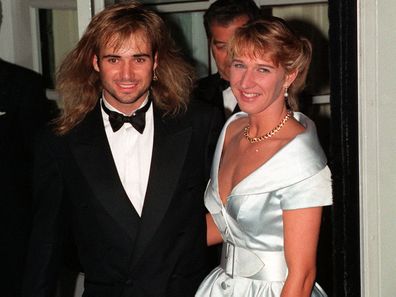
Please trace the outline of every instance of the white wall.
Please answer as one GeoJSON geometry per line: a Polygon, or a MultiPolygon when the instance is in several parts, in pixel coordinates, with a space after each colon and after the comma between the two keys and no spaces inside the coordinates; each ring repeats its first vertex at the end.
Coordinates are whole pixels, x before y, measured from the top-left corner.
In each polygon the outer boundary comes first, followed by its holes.
{"type": "Polygon", "coordinates": [[[0,29],[0,56],[2,59],[10,61],[29,68],[33,68],[33,60],[31,51],[26,51],[26,48],[31,48],[32,44],[30,26],[29,8],[26,4],[26,0],[0,0],[2,8],[2,23],[0,29]],[[21,37],[16,39],[15,36],[21,37]]]}
{"type": "MultiPolygon", "coordinates": [[[[2,11],[2,21],[0,29],[0,57],[4,59],[37,71],[41,69],[39,58],[38,29],[36,22],[38,22],[37,13],[37,8],[53,9],[58,10],[57,15],[70,13],[78,7],[78,21],[73,15],[68,21],[69,23],[65,25],[70,28],[71,22],[75,22],[81,33],[90,19],[92,6],[91,1],[85,0],[0,0],[2,11]]],[[[92,0],[95,8],[99,10],[104,5],[102,0],[92,0]]],[[[68,36],[72,36],[74,39],[70,42],[72,47],[76,41],[74,36],[69,33],[68,36]]]]}
{"type": "Polygon", "coordinates": [[[1,10],[0,35],[0,57],[6,60],[10,61],[14,61],[14,50],[12,46],[9,45],[13,43],[12,24],[12,19],[10,14],[11,8],[11,0],[1,0],[0,3],[1,10]]]}
{"type": "Polygon", "coordinates": [[[359,53],[359,100],[360,172],[361,223],[362,271],[362,297],[390,297],[396,295],[396,159],[396,62],[396,23],[393,18],[396,10],[396,1],[392,0],[373,1],[369,0],[359,0],[359,32],[360,36],[359,53]]]}

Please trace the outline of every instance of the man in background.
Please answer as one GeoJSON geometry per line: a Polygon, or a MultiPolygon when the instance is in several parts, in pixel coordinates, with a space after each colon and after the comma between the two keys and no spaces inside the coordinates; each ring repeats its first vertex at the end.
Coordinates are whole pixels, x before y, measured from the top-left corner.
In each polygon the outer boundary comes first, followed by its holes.
{"type": "Polygon", "coordinates": [[[43,127],[56,113],[56,104],[46,99],[44,86],[41,75],[30,70],[0,59],[0,205],[0,247],[1,295],[6,296],[20,296],[23,271],[31,222],[31,201],[32,197],[31,180],[33,157],[34,138],[37,131],[43,127]]]}
{"type": "Polygon", "coordinates": [[[230,63],[227,56],[227,43],[233,35],[236,29],[242,26],[246,23],[259,17],[260,10],[253,0],[216,0],[207,10],[204,15],[204,24],[208,40],[217,68],[218,72],[208,76],[199,80],[196,88],[194,92],[194,98],[205,101],[219,108],[223,113],[223,122],[234,112],[238,110],[237,103],[235,98],[229,86],[229,73],[230,63]]]}

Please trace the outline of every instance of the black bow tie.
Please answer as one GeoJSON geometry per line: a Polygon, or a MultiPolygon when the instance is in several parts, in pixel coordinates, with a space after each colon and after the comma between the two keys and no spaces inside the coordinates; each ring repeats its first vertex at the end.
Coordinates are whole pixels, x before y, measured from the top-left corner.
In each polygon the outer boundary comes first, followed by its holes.
{"type": "Polygon", "coordinates": [[[149,97],[149,99],[145,106],[137,110],[130,116],[126,116],[117,112],[109,110],[105,105],[102,99],[102,104],[101,104],[103,109],[109,116],[109,121],[111,125],[113,132],[117,131],[122,127],[124,123],[129,123],[141,134],[143,133],[145,126],[145,114],[148,109],[149,109],[151,101],[149,97]]]}

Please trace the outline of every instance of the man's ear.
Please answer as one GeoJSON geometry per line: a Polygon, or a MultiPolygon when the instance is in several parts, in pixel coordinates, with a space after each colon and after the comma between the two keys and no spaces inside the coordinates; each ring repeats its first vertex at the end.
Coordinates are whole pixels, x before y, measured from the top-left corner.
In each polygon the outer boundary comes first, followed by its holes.
{"type": "Polygon", "coordinates": [[[158,65],[158,56],[157,51],[154,55],[154,58],[153,71],[155,71],[158,65]]]}
{"type": "Polygon", "coordinates": [[[93,57],[92,64],[95,71],[100,72],[100,69],[98,63],[98,59],[97,55],[94,55],[93,57]]]}

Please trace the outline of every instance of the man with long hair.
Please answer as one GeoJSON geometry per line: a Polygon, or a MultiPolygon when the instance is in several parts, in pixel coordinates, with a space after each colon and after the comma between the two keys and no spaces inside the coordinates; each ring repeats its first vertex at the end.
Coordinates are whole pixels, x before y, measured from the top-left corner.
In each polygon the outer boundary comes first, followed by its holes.
{"type": "Polygon", "coordinates": [[[37,148],[35,179],[35,214],[24,286],[24,296],[52,296],[66,238],[73,238],[85,277],[84,296],[106,297],[119,296],[193,296],[205,273],[206,236],[205,215],[202,197],[208,178],[213,149],[221,126],[220,115],[214,108],[188,100],[192,87],[192,69],[177,52],[162,19],[156,14],[133,0],[108,7],[93,18],[77,46],[63,61],[57,76],[57,86],[64,103],[64,110],[52,131],[44,134],[37,148]]]}

